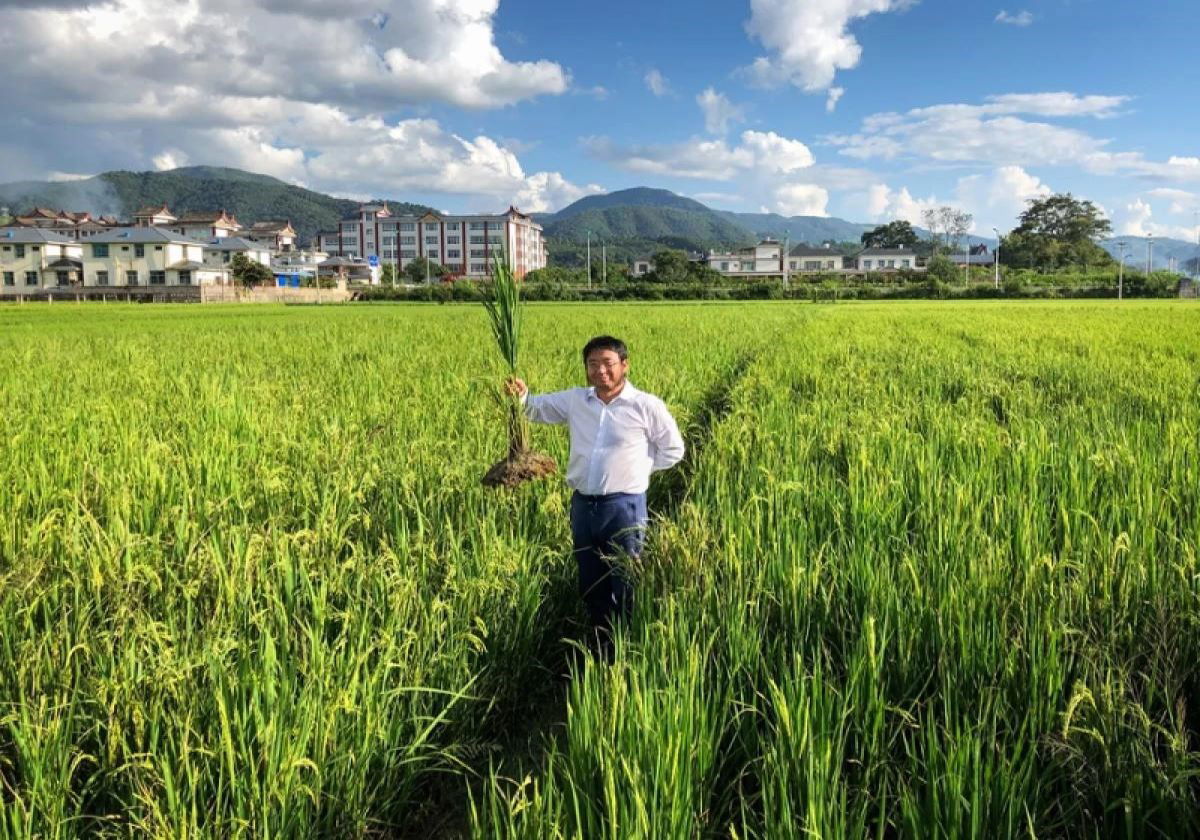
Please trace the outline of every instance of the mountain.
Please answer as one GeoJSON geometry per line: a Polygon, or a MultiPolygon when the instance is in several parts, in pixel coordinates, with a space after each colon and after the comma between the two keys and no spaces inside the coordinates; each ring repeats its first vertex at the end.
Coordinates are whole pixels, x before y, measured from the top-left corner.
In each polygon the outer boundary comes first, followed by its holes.
{"type": "Polygon", "coordinates": [[[637,187],[604,194],[586,196],[554,214],[547,214],[545,219],[559,221],[585,212],[620,207],[645,207],[668,208],[704,214],[714,212],[709,208],[698,201],[674,193],[668,190],[643,187],[637,187]]]}
{"type": "Polygon", "coordinates": [[[787,237],[791,242],[817,244],[827,241],[841,242],[846,241],[859,242],[862,233],[874,229],[875,224],[855,223],[834,217],[800,216],[785,217],[775,213],[740,213],[728,211],[717,211],[720,215],[761,237],[769,236],[781,240],[787,237]]]}
{"type": "Polygon", "coordinates": [[[1193,266],[1185,264],[1200,257],[1200,246],[1195,242],[1165,237],[1155,237],[1119,236],[1105,240],[1099,244],[1116,259],[1120,259],[1123,244],[1126,265],[1139,270],[1145,270],[1148,256],[1152,258],[1153,268],[1157,270],[1170,268],[1173,262],[1175,270],[1188,273],[1194,270],[1193,266]],[[1149,245],[1153,242],[1152,255],[1149,245]]]}
{"type": "MultiPolygon", "coordinates": [[[[230,168],[195,166],[160,172],[114,171],[79,180],[50,182],[19,182],[0,185],[0,216],[5,205],[15,213],[37,206],[112,215],[127,219],[140,207],[165,204],[176,214],[224,209],[234,214],[245,224],[268,219],[290,219],[302,242],[311,239],[318,230],[335,228],[340,219],[354,212],[360,202],[336,198],[284,182],[273,177],[230,168]]],[[[424,213],[430,207],[398,201],[388,201],[395,213],[424,213]]]]}
{"type": "Polygon", "coordinates": [[[564,217],[560,214],[543,226],[547,237],[576,241],[585,241],[589,232],[593,241],[638,238],[653,240],[673,238],[710,246],[749,244],[753,237],[750,232],[707,209],[691,210],[665,206],[610,206],[570,213],[564,217]]]}

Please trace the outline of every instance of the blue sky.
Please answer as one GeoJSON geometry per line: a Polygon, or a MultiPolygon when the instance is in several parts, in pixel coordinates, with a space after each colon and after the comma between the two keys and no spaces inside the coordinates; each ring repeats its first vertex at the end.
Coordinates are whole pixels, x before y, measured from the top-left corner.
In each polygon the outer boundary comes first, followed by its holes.
{"type": "Polygon", "coordinates": [[[1119,233],[1196,238],[1200,193],[1200,65],[1195,3],[1169,0],[1138,4],[1108,0],[1031,0],[1021,5],[941,0],[742,0],[735,2],[544,3],[531,0],[350,0],[346,3],[264,0],[186,0],[166,10],[151,0],[116,0],[87,7],[67,0],[26,0],[0,9],[0,50],[26,53],[0,100],[25,118],[0,140],[0,182],[30,177],[71,178],[113,168],[149,169],[201,163],[238,166],[347,196],[388,195],[452,210],[495,210],[509,203],[550,211],[591,192],[643,185],[665,187],[725,209],[839,216],[857,221],[918,220],[923,207],[950,203],[973,212],[978,233],[1008,229],[1028,198],[1066,190],[1100,203],[1119,233]],[[135,30],[146,49],[130,60],[127,34],[135,30]],[[87,57],[80,65],[62,61],[64,54],[87,57]]]}

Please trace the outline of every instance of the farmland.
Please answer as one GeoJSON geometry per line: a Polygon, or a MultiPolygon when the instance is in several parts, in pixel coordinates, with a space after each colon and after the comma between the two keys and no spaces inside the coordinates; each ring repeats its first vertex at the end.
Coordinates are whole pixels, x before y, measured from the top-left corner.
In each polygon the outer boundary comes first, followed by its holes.
{"type": "MultiPolygon", "coordinates": [[[[531,837],[1187,836],[1200,828],[1200,310],[1184,302],[1022,303],[539,305],[528,308],[521,369],[535,392],[581,383],[578,347],[601,331],[624,337],[631,349],[631,381],[665,398],[690,442],[686,463],[651,486],[654,529],[638,570],[639,606],[610,666],[587,661],[559,679],[581,630],[561,478],[497,494],[478,481],[507,445],[500,410],[489,394],[500,376],[481,306],[167,308],[94,304],[0,309],[0,838],[312,836],[531,837]]],[[[566,434],[537,426],[533,443],[566,464],[566,434]]]]}

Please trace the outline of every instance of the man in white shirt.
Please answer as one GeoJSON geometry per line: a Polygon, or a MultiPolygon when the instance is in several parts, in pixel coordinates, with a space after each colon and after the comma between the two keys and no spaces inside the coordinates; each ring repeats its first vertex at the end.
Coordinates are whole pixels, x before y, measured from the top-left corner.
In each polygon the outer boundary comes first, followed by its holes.
{"type": "Polygon", "coordinates": [[[509,392],[521,395],[527,417],[534,422],[569,425],[570,453],[566,481],[573,490],[570,515],[575,557],[579,565],[579,588],[604,656],[610,655],[612,619],[629,615],[633,600],[632,582],[620,559],[624,556],[637,557],[641,553],[647,519],[646,494],[651,472],[672,467],[683,458],[685,447],[676,422],[661,399],[634,387],[626,378],[629,367],[627,347],[621,340],[603,335],[590,340],[582,351],[589,388],[574,388],[538,396],[530,395],[522,379],[509,379],[509,392]]]}

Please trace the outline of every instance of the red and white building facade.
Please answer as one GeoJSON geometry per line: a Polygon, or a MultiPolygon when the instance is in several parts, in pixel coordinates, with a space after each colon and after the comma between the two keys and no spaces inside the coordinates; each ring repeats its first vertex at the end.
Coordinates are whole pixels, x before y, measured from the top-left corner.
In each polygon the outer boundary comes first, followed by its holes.
{"type": "Polygon", "coordinates": [[[338,231],[319,233],[318,248],[329,255],[365,259],[375,255],[381,265],[395,265],[398,270],[421,257],[447,267],[454,276],[483,277],[490,274],[493,259],[498,255],[506,255],[515,275],[520,278],[530,271],[547,266],[547,253],[541,225],[513,207],[497,215],[445,216],[431,212],[421,216],[393,216],[385,204],[363,204],[355,215],[341,221],[338,231]]]}

